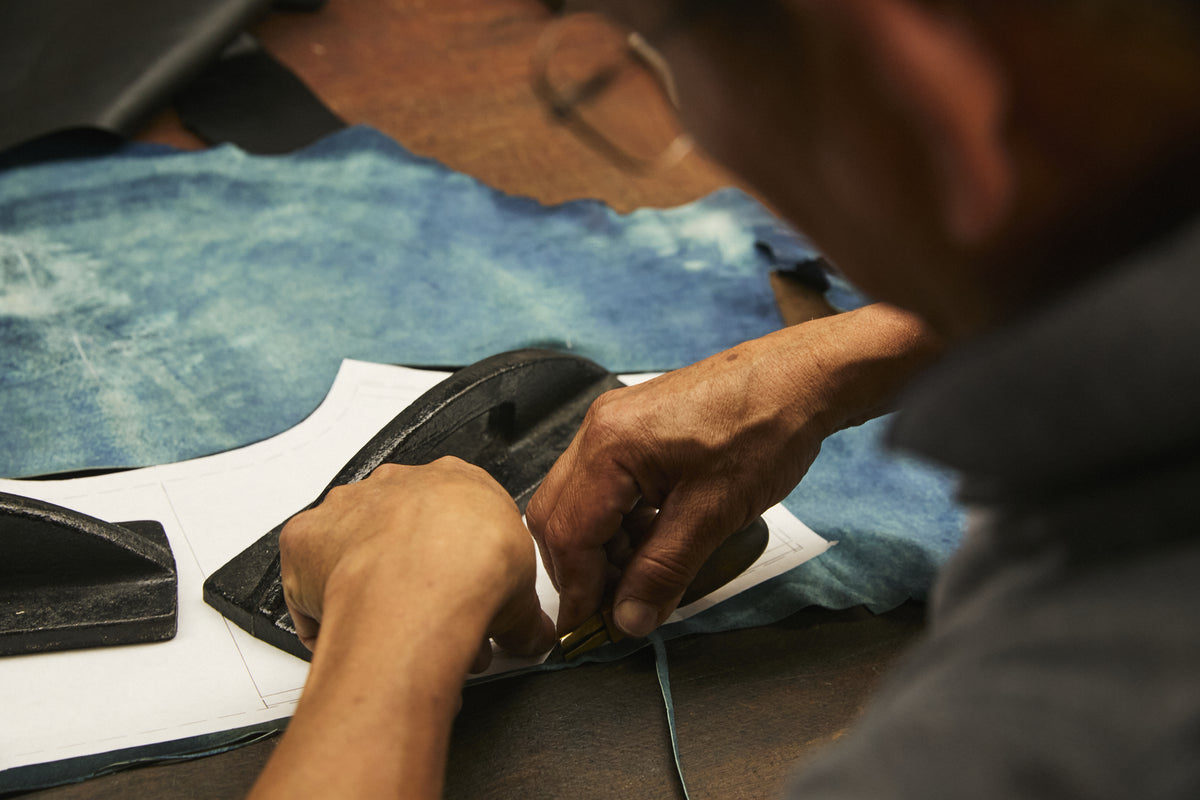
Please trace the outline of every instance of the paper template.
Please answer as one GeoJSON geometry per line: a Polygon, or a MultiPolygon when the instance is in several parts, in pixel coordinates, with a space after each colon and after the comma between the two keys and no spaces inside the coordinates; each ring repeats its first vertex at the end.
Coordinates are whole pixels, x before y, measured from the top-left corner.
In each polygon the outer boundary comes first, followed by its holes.
{"type": "MultiPolygon", "coordinates": [[[[447,374],[346,360],[324,403],[301,424],[271,439],[233,451],[179,463],[95,477],[57,481],[0,481],[0,491],[46,500],[114,523],[144,518],[160,521],[169,537],[178,570],[179,602],[177,637],[168,642],[0,658],[0,770],[185,738],[290,717],[303,685],[309,664],[246,634],[202,601],[204,579],[267,531],[312,501],[347,461],[396,414],[447,374]]],[[[690,615],[824,551],[829,545],[780,506],[765,514],[772,536],[764,556],[741,578],[685,610],[690,615]]],[[[543,572],[537,588],[548,613],[554,618],[558,599],[543,572]]],[[[528,665],[536,660],[497,658],[492,672],[528,665]]]]}

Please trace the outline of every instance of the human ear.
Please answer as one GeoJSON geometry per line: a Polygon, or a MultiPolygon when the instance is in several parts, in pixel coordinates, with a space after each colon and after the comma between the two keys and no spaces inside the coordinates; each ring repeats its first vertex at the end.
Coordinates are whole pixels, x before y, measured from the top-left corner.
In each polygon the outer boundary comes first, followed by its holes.
{"type": "Polygon", "coordinates": [[[996,231],[1008,214],[1015,182],[1003,133],[1006,96],[1003,77],[981,42],[974,36],[965,21],[911,0],[835,0],[842,10],[875,67],[880,84],[902,117],[907,117],[928,157],[941,205],[941,218],[951,239],[964,246],[980,242],[996,231]]]}

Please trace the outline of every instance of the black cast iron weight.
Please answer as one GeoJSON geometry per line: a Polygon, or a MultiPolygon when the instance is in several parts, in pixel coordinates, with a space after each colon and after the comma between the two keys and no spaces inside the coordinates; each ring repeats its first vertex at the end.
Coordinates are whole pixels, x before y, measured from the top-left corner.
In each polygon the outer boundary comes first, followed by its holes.
{"type": "MultiPolygon", "coordinates": [[[[455,372],[402,411],[353,457],[308,507],[316,506],[333,487],[362,480],[383,463],[421,465],[450,454],[483,468],[509,492],[522,510],[547,471],[572,440],[593,400],[603,392],[623,385],[614,375],[588,359],[552,351],[525,349],[490,357],[455,372]]],[[[307,660],[312,655],[299,641],[283,599],[278,548],[282,522],[204,581],[204,600],[252,635],[307,660]]]]}
{"type": "Polygon", "coordinates": [[[177,625],[177,575],[175,563],[165,532],[157,521],[141,521],[113,524],[53,504],[12,494],[0,493],[0,656],[159,641],[174,637],[177,625]]]}

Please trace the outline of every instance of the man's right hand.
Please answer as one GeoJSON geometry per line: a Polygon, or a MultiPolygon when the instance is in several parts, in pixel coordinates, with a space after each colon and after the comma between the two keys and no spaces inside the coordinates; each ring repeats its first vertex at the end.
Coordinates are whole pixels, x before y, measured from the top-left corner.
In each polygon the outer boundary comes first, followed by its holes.
{"type": "Polygon", "coordinates": [[[594,403],[572,444],[556,463],[527,507],[527,520],[549,574],[560,594],[559,634],[573,629],[600,607],[608,585],[615,580],[613,604],[615,624],[629,635],[644,636],[667,618],[705,560],[725,538],[786,496],[805,475],[826,435],[881,413],[900,384],[937,349],[934,341],[913,317],[886,306],[877,305],[795,326],[749,342],[643,384],[607,392],[594,403]]]}

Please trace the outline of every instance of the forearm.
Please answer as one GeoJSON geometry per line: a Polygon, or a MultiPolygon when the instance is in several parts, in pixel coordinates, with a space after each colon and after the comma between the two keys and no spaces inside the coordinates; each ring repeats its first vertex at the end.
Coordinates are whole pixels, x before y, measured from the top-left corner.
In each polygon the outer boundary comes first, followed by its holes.
{"type": "Polygon", "coordinates": [[[640,384],[605,393],[594,402],[572,444],[552,468],[527,508],[527,519],[560,592],[559,630],[571,630],[599,607],[612,558],[609,547],[625,530],[626,515],[640,504],[658,511],[630,559],[624,562],[614,601],[618,626],[631,635],[643,635],[667,618],[703,561],[724,538],[788,495],[803,477],[828,435],[888,410],[897,391],[940,350],[940,344],[916,318],[887,306],[877,305],[785,328],[640,384]],[[637,601],[627,614],[621,613],[622,601],[637,601]]]}
{"type": "Polygon", "coordinates": [[[896,396],[914,375],[934,359],[942,350],[943,342],[915,316],[885,304],[873,304],[862,308],[783,329],[761,340],[778,360],[778,369],[791,384],[794,396],[803,398],[806,424],[816,424],[828,435],[892,410],[896,396]]]}
{"type": "Polygon", "coordinates": [[[444,609],[402,605],[403,599],[384,581],[376,580],[351,587],[328,601],[319,642],[302,698],[288,729],[254,789],[251,798],[340,797],[372,797],[438,798],[441,794],[447,745],[464,677],[484,635],[486,620],[464,614],[440,624],[444,609]]]}
{"type": "Polygon", "coordinates": [[[840,393],[840,404],[846,410],[837,428],[850,427],[892,410],[898,394],[918,372],[939,356],[945,345],[944,341],[914,315],[886,304],[874,304],[830,318],[829,324],[837,326],[837,351],[840,355],[830,373],[840,393]]]}

